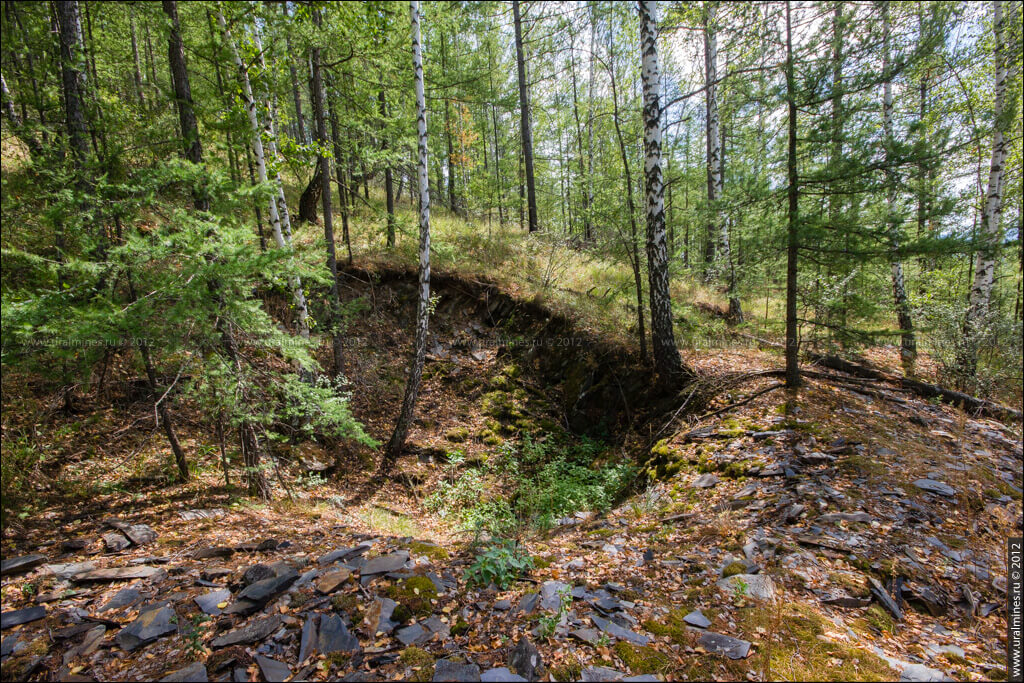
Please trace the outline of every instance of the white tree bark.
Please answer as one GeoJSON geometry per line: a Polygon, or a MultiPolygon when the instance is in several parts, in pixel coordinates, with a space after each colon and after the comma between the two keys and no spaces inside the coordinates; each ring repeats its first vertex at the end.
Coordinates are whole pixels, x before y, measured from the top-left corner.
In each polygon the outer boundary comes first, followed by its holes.
{"type": "Polygon", "coordinates": [[[641,34],[641,45],[644,131],[647,241],[646,247],[648,262],[653,354],[659,378],[664,381],[679,379],[682,369],[680,355],[674,341],[671,306],[665,224],[664,190],[661,149],[662,139],[660,91],[660,72],[657,48],[657,0],[642,0],[638,4],[641,34]]]}
{"type": "Polygon", "coordinates": [[[419,195],[419,293],[414,347],[401,412],[385,452],[382,468],[388,469],[401,452],[412,420],[421,380],[425,354],[430,312],[430,203],[428,171],[428,141],[422,57],[419,2],[411,0],[410,10],[417,110],[418,156],[417,172],[419,195]]]}
{"type": "Polygon", "coordinates": [[[1005,55],[1003,3],[997,0],[993,3],[995,42],[995,93],[994,110],[995,124],[993,131],[992,153],[987,190],[982,218],[981,234],[984,244],[976,256],[974,280],[969,299],[968,326],[976,326],[982,324],[988,315],[995,273],[997,249],[1002,239],[1000,220],[1002,209],[1002,190],[1004,175],[1004,167],[1007,154],[1007,142],[1004,130],[1004,113],[1007,72],[1005,55]]]}
{"type": "MultiPolygon", "coordinates": [[[[260,124],[257,107],[247,69],[233,40],[223,14],[218,11],[218,22],[224,35],[225,40],[232,52],[242,85],[242,100],[248,116],[252,134],[251,145],[259,183],[267,183],[269,176],[265,151],[263,144],[263,130],[260,124]]],[[[268,205],[269,218],[275,242],[278,248],[283,249],[290,248],[291,234],[281,179],[275,169],[273,180],[277,190],[276,195],[269,200],[268,205]],[[287,232],[282,228],[288,219],[287,232]],[[281,210],[284,206],[283,216],[281,210]]],[[[300,278],[292,274],[288,279],[292,292],[300,335],[304,338],[309,338],[308,310],[300,278]]],[[[268,123],[269,131],[268,144],[276,157],[276,144],[274,143],[272,123],[268,123]]]]}

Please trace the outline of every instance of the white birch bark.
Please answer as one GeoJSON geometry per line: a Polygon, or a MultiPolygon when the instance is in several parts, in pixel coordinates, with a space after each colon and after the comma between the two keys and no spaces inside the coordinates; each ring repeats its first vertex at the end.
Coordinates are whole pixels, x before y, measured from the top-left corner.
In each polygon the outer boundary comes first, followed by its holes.
{"type": "Polygon", "coordinates": [[[401,412],[385,452],[382,469],[388,470],[401,452],[412,420],[421,379],[425,355],[430,311],[430,202],[428,168],[428,141],[422,57],[419,1],[411,0],[410,11],[417,111],[418,153],[417,173],[419,194],[419,293],[413,357],[410,362],[409,372],[401,412]]]}
{"type": "MultiPolygon", "coordinates": [[[[259,183],[267,183],[269,177],[265,150],[263,144],[263,133],[257,111],[257,107],[247,69],[233,40],[223,14],[218,11],[218,22],[233,56],[242,85],[242,97],[252,132],[251,145],[259,183]]],[[[268,205],[269,218],[275,243],[279,249],[286,249],[291,247],[290,220],[287,231],[282,228],[288,217],[281,180],[275,170],[273,181],[277,189],[276,196],[270,198],[268,205]],[[284,210],[283,216],[281,210],[283,204],[284,210]]],[[[292,291],[300,335],[304,338],[309,338],[308,311],[300,278],[292,274],[288,279],[292,291]]],[[[273,141],[272,124],[268,124],[271,128],[268,138],[268,145],[276,157],[276,145],[273,141]]]]}
{"type": "Polygon", "coordinates": [[[1002,190],[1007,149],[1007,142],[1004,130],[1004,113],[1007,72],[1005,55],[1003,3],[997,0],[993,3],[995,42],[995,93],[994,110],[995,124],[993,131],[992,153],[988,183],[982,217],[981,234],[984,245],[977,251],[974,278],[969,301],[968,324],[976,326],[983,323],[988,314],[995,274],[997,248],[1002,239],[1000,220],[1002,209],[1002,190]]]}
{"type": "Polygon", "coordinates": [[[665,224],[664,191],[661,148],[662,140],[659,61],[657,49],[657,0],[642,0],[638,4],[641,33],[641,46],[645,160],[644,171],[646,190],[647,253],[649,269],[649,298],[651,313],[653,354],[660,381],[668,381],[679,379],[682,371],[680,355],[674,341],[671,306],[665,224]]]}

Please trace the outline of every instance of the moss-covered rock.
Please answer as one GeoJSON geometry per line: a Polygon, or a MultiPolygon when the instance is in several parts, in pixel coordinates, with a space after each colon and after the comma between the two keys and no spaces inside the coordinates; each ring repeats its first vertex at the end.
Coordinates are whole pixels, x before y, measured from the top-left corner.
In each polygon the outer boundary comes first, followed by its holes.
{"type": "Polygon", "coordinates": [[[461,443],[467,439],[469,435],[469,430],[464,427],[456,427],[446,431],[445,436],[446,440],[457,443],[461,443]]]}
{"type": "Polygon", "coordinates": [[[386,592],[387,596],[408,609],[412,616],[419,617],[429,616],[433,609],[431,601],[437,598],[437,590],[433,583],[427,576],[413,576],[398,582],[389,587],[386,592]]]}
{"type": "Polygon", "coordinates": [[[424,541],[417,541],[415,540],[405,545],[412,554],[421,555],[428,557],[432,560],[438,561],[447,560],[450,556],[449,552],[443,547],[435,543],[424,541]]]}
{"type": "Polygon", "coordinates": [[[734,561],[722,569],[722,578],[727,578],[735,575],[744,574],[747,572],[747,567],[742,561],[734,561]]]}
{"type": "Polygon", "coordinates": [[[450,632],[452,636],[460,636],[466,634],[470,629],[470,624],[460,617],[452,627],[451,625],[450,632]]]}
{"type": "Polygon", "coordinates": [[[613,650],[626,667],[634,674],[652,674],[664,672],[672,666],[672,660],[665,654],[660,652],[649,646],[636,646],[624,641],[619,641],[614,645],[613,650]]]}
{"type": "Polygon", "coordinates": [[[400,653],[399,660],[402,664],[411,669],[410,675],[408,680],[420,682],[430,681],[433,676],[433,668],[435,663],[435,659],[433,655],[419,647],[412,646],[407,648],[400,653]]]}

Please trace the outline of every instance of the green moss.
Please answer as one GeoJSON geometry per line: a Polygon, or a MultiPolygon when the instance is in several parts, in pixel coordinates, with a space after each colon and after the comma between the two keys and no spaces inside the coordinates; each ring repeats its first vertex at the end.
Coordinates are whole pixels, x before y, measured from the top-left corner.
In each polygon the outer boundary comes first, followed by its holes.
{"type": "Polygon", "coordinates": [[[556,681],[577,681],[582,680],[582,666],[578,663],[567,663],[557,666],[551,667],[550,673],[556,681]]]}
{"type": "Polygon", "coordinates": [[[355,614],[358,601],[354,593],[336,593],[331,599],[331,603],[335,610],[343,611],[350,615],[355,614]]]}
{"type": "Polygon", "coordinates": [[[450,631],[451,635],[456,636],[460,636],[466,634],[470,629],[470,624],[462,618],[459,618],[454,625],[451,626],[450,631]]]}
{"type": "Polygon", "coordinates": [[[535,554],[532,558],[533,559],[534,567],[538,569],[546,569],[552,565],[552,560],[535,554]]]}
{"type": "Polygon", "coordinates": [[[435,561],[447,560],[450,556],[449,552],[441,546],[434,543],[422,541],[412,541],[406,546],[411,553],[426,556],[435,561]]]}
{"type": "Polygon", "coordinates": [[[445,434],[445,439],[451,442],[460,443],[466,440],[469,435],[469,430],[464,427],[457,427],[448,430],[445,434]]]}
{"type": "Polygon", "coordinates": [[[742,562],[738,561],[734,561],[725,567],[722,571],[722,576],[726,578],[737,575],[746,573],[747,569],[746,565],[742,562]]]}
{"type": "Polygon", "coordinates": [[[883,608],[877,604],[873,604],[867,609],[864,620],[868,626],[882,633],[889,634],[893,634],[895,630],[895,624],[889,613],[883,608]]]}
{"type": "Polygon", "coordinates": [[[837,572],[828,574],[828,578],[831,583],[845,589],[850,596],[861,598],[866,598],[870,596],[870,591],[863,577],[855,577],[848,574],[837,572]]]}
{"type": "MultiPolygon", "coordinates": [[[[825,634],[834,629],[833,623],[804,605],[790,604],[777,610],[756,608],[741,610],[735,614],[741,637],[759,641],[758,649],[746,662],[743,668],[763,672],[772,680],[867,681],[892,681],[893,672],[886,662],[870,652],[846,644],[830,641],[825,634]],[[772,638],[758,637],[762,633],[770,633],[772,638]]],[[[735,665],[734,673],[740,673],[739,662],[726,662],[727,669],[735,665]]]]}
{"type": "Polygon", "coordinates": [[[502,391],[492,391],[485,394],[481,397],[481,409],[483,413],[492,417],[502,420],[513,420],[521,418],[523,414],[513,399],[515,392],[509,393],[502,391]]]}
{"type": "Polygon", "coordinates": [[[413,670],[409,680],[420,682],[426,682],[432,679],[435,660],[434,656],[421,648],[413,646],[403,650],[399,656],[399,661],[406,666],[413,670]]]}
{"type": "Polygon", "coordinates": [[[339,651],[338,652],[334,652],[326,656],[326,660],[330,669],[332,667],[344,668],[348,664],[352,657],[352,653],[339,651]]]}
{"type": "Polygon", "coordinates": [[[669,669],[673,661],[666,655],[649,646],[635,646],[625,641],[618,641],[612,649],[633,674],[650,674],[663,672],[669,669]]]}
{"type": "Polygon", "coordinates": [[[643,627],[649,632],[657,636],[670,637],[672,641],[680,645],[689,645],[689,634],[683,617],[692,610],[685,607],[671,609],[667,615],[657,620],[653,619],[643,622],[643,627]]]}
{"type": "Polygon", "coordinates": [[[413,616],[420,617],[429,616],[434,609],[430,601],[437,598],[437,591],[432,581],[424,576],[413,576],[398,582],[389,587],[386,592],[387,596],[406,607],[413,616]]]}

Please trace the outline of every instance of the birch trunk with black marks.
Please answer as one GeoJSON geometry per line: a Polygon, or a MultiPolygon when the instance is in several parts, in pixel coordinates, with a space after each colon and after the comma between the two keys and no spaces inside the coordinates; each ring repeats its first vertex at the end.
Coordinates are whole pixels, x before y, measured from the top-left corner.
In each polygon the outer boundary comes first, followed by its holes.
{"type": "Polygon", "coordinates": [[[412,421],[422,376],[430,313],[430,199],[428,173],[428,143],[421,42],[419,1],[413,0],[410,5],[413,56],[417,110],[418,154],[417,170],[419,193],[419,290],[414,347],[400,415],[385,451],[381,469],[386,472],[401,453],[412,421]]]}
{"type": "Polygon", "coordinates": [[[668,260],[665,229],[664,187],[662,175],[661,145],[662,141],[659,62],[657,48],[657,0],[642,0],[638,3],[641,35],[641,43],[645,162],[644,171],[646,194],[647,250],[652,344],[655,368],[661,382],[671,383],[681,378],[682,364],[674,339],[669,282],[668,260]]]}
{"type": "Polygon", "coordinates": [[[887,232],[889,239],[891,274],[894,304],[900,329],[901,343],[901,359],[905,372],[909,375],[913,373],[917,352],[913,321],[906,292],[903,265],[899,254],[900,244],[900,231],[895,166],[892,154],[895,143],[892,118],[893,106],[890,46],[891,32],[888,3],[881,3],[883,31],[883,131],[885,151],[885,160],[887,215],[887,232]]]}
{"type": "Polygon", "coordinates": [[[964,341],[958,365],[965,385],[972,383],[977,374],[978,348],[983,329],[987,324],[999,248],[1003,237],[1000,221],[1002,210],[1002,190],[1004,179],[1004,167],[1007,155],[1007,142],[1006,131],[1009,121],[1008,112],[1004,111],[1007,82],[1006,46],[1004,42],[1004,24],[1003,3],[999,0],[992,3],[995,41],[994,57],[995,69],[994,124],[989,177],[982,216],[981,235],[982,243],[975,257],[974,278],[969,297],[969,304],[964,326],[964,341]]]}
{"type": "MultiPolygon", "coordinates": [[[[233,40],[229,29],[222,13],[218,13],[218,22],[233,56],[242,86],[241,95],[243,106],[247,114],[251,130],[251,148],[258,180],[262,184],[268,183],[269,175],[265,150],[263,144],[262,129],[248,71],[233,40]]],[[[273,180],[276,191],[268,202],[268,215],[274,240],[279,249],[291,249],[290,229],[286,239],[282,227],[282,219],[279,209],[279,200],[283,202],[283,191],[280,177],[275,169],[273,180]]],[[[305,339],[309,339],[308,311],[300,277],[290,274],[289,282],[292,292],[300,335],[305,339]]]]}
{"type": "Polygon", "coordinates": [[[55,2],[59,35],[61,70],[61,81],[65,112],[65,120],[68,137],[75,160],[76,168],[80,171],[88,154],[88,145],[83,96],[84,84],[84,75],[79,66],[81,58],[81,31],[79,15],[78,1],[55,2]]]}

